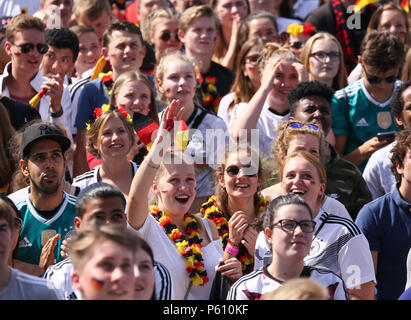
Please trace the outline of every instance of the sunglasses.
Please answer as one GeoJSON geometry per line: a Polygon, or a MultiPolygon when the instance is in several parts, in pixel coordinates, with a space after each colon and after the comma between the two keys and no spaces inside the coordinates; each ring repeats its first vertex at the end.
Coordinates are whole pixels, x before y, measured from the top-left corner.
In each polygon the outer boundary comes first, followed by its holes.
{"type": "Polygon", "coordinates": [[[32,44],[34,43],[24,43],[26,44],[18,45],[14,45],[20,48],[21,52],[21,53],[25,54],[31,52],[36,47],[38,52],[41,54],[45,54],[48,50],[48,45],[44,43],[32,44]]]}
{"type": "Polygon", "coordinates": [[[305,127],[306,127],[312,130],[317,131],[319,130],[319,127],[317,125],[311,124],[307,124],[299,122],[291,122],[287,124],[289,125],[288,126],[295,129],[301,129],[305,127]]]}
{"type": "Polygon", "coordinates": [[[288,219],[283,219],[273,224],[273,226],[280,225],[281,229],[287,232],[294,232],[297,226],[300,226],[301,230],[305,233],[312,233],[314,230],[316,223],[315,221],[311,220],[303,220],[299,222],[294,220],[288,219]]]}
{"type": "Polygon", "coordinates": [[[242,171],[245,176],[250,177],[256,177],[258,172],[258,169],[250,165],[248,166],[243,167],[239,167],[236,165],[232,165],[228,167],[227,167],[225,171],[229,177],[237,177],[240,171],[242,171]]]}
{"type": "MultiPolygon", "coordinates": [[[[166,42],[170,40],[171,38],[171,33],[169,31],[165,31],[161,34],[160,39],[165,42],[166,42]]],[[[174,37],[176,41],[180,41],[178,37],[177,33],[174,33],[174,37]]]]}
{"type": "Polygon", "coordinates": [[[397,80],[397,77],[393,76],[388,77],[384,78],[382,78],[374,76],[370,76],[367,72],[363,66],[363,69],[366,76],[368,82],[373,85],[376,84],[380,83],[383,79],[386,83],[392,84],[393,83],[397,80]]]}
{"type": "Polygon", "coordinates": [[[302,42],[299,41],[291,43],[291,48],[296,49],[300,49],[302,48],[304,44],[302,42]]]}

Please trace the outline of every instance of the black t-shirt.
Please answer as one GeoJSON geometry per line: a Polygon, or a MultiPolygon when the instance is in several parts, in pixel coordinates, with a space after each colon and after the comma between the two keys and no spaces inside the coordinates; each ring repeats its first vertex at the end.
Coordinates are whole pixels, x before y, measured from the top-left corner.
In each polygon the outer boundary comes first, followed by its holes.
{"type": "Polygon", "coordinates": [[[32,120],[37,119],[41,119],[39,112],[28,104],[15,100],[5,96],[1,96],[0,99],[0,103],[4,105],[7,110],[9,114],[12,126],[17,130],[18,130],[26,123],[32,120]]]}

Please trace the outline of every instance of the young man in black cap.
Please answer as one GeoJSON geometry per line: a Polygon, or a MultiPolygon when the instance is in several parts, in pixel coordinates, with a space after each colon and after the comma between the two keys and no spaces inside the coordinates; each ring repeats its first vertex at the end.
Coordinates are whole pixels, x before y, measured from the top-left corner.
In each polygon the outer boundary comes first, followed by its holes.
{"type": "Polygon", "coordinates": [[[41,266],[45,268],[50,265],[61,260],[60,253],[60,246],[62,241],[74,232],[73,220],[76,215],[75,204],[77,198],[64,192],[64,176],[66,167],[65,152],[71,145],[70,141],[61,130],[51,124],[43,122],[33,124],[25,129],[22,134],[21,149],[22,158],[19,163],[22,174],[29,179],[30,185],[27,193],[24,199],[16,203],[17,208],[23,213],[24,217],[20,235],[22,239],[19,244],[18,259],[31,264],[39,264],[41,255],[48,258],[43,258],[41,266]]]}

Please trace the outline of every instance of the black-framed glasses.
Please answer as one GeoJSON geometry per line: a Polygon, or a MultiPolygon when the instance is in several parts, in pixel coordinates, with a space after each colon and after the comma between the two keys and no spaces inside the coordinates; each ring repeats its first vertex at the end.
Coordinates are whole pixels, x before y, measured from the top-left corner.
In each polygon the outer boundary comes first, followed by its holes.
{"type": "Polygon", "coordinates": [[[311,220],[305,220],[297,221],[289,219],[282,219],[273,224],[273,226],[280,225],[281,229],[287,232],[294,232],[297,226],[300,226],[301,230],[305,233],[312,233],[314,230],[316,223],[315,221],[311,220]]]}
{"type": "MultiPolygon", "coordinates": [[[[169,41],[171,38],[171,33],[167,30],[165,31],[160,35],[160,39],[165,42],[169,41]]],[[[178,34],[176,33],[174,33],[174,37],[176,41],[180,41],[178,37],[178,34]]]]}
{"type": "Polygon", "coordinates": [[[288,123],[288,126],[295,129],[301,129],[305,127],[306,127],[312,130],[317,131],[320,129],[319,126],[312,124],[308,124],[295,121],[288,123]]]}
{"type": "Polygon", "coordinates": [[[304,45],[303,42],[299,41],[297,41],[290,44],[291,48],[296,49],[301,49],[303,46],[304,45]]]}
{"type": "Polygon", "coordinates": [[[329,61],[335,61],[339,59],[340,57],[340,53],[335,51],[334,52],[330,52],[318,51],[319,52],[311,53],[310,56],[315,58],[318,60],[323,62],[327,57],[331,60],[329,61]]]}
{"type": "Polygon", "coordinates": [[[391,84],[395,82],[398,78],[396,76],[392,76],[384,78],[382,78],[374,76],[370,76],[367,72],[365,68],[363,67],[364,72],[368,82],[373,85],[376,84],[380,83],[383,80],[387,83],[391,84]]]}
{"type": "Polygon", "coordinates": [[[256,177],[258,173],[258,169],[257,168],[250,165],[248,166],[240,167],[236,165],[229,165],[225,170],[228,176],[231,177],[237,177],[240,172],[241,171],[245,176],[250,177],[256,177]]]}
{"type": "Polygon", "coordinates": [[[44,43],[32,44],[34,43],[26,43],[19,45],[15,45],[15,46],[20,48],[21,53],[23,53],[25,54],[32,51],[35,48],[37,48],[37,51],[41,54],[45,54],[48,50],[48,45],[44,43]]]}

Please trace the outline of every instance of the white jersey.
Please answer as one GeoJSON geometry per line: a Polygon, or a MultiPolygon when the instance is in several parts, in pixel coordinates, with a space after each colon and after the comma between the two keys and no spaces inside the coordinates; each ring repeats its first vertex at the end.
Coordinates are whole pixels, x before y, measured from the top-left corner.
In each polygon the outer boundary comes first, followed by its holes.
{"type": "MultiPolygon", "coordinates": [[[[102,165],[98,165],[91,170],[80,175],[74,178],[72,185],[76,187],[78,187],[82,190],[88,186],[101,181],[100,173],[100,169],[102,165]]],[[[139,166],[134,162],[132,162],[131,161],[133,173],[132,171],[133,177],[137,171],[139,166]]]]}
{"type": "MultiPolygon", "coordinates": [[[[259,141],[260,155],[263,157],[271,155],[271,150],[277,135],[277,129],[279,124],[283,121],[288,119],[290,114],[280,115],[274,113],[269,107],[268,103],[265,102],[256,126],[259,134],[259,141]]],[[[248,103],[241,103],[232,108],[231,119],[231,124],[239,118],[246,108],[248,108],[248,103]]]]}
{"type": "MultiPolygon", "coordinates": [[[[321,210],[315,219],[316,225],[310,251],[308,255],[304,258],[305,265],[326,269],[332,271],[341,276],[348,288],[352,288],[358,285],[371,281],[376,282],[371,254],[368,242],[364,235],[352,220],[347,219],[329,214],[321,210]]],[[[258,270],[264,266],[270,264],[272,260],[272,255],[271,248],[265,238],[264,232],[260,232],[256,242],[254,270],[258,270]]]]}
{"type": "Polygon", "coordinates": [[[0,291],[0,300],[62,300],[63,298],[62,293],[58,290],[48,281],[22,272],[16,269],[9,267],[11,274],[10,278],[5,288],[0,291]]]}
{"type": "MultiPolygon", "coordinates": [[[[81,295],[79,291],[75,290],[72,285],[72,281],[73,265],[71,259],[68,258],[60,262],[49,267],[43,275],[43,277],[52,283],[55,287],[61,291],[65,300],[74,300],[81,299],[81,295]]],[[[155,283],[156,295],[156,300],[171,300],[172,286],[170,274],[165,266],[158,262],[154,262],[155,283]]]]}
{"type": "MultiPolygon", "coordinates": [[[[227,300],[261,300],[262,295],[274,291],[283,285],[283,281],[277,279],[270,274],[266,266],[258,270],[242,277],[232,285],[228,294],[227,300]]],[[[334,273],[330,271],[312,267],[305,266],[300,276],[300,277],[304,277],[314,281],[327,288],[329,296],[328,297],[329,300],[349,300],[347,290],[342,279],[334,273]]]]}

